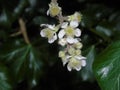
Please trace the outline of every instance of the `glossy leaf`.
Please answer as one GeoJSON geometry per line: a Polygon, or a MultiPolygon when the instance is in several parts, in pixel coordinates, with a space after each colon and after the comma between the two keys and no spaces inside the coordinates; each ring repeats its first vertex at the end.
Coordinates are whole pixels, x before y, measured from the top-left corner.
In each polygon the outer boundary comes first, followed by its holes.
{"type": "Polygon", "coordinates": [[[81,71],[81,76],[84,81],[92,81],[90,82],[94,81],[94,77],[92,68],[93,62],[95,58],[95,46],[91,46],[89,49],[89,51],[86,56],[87,57],[86,62],[87,63],[86,67],[84,67],[81,71]]]}
{"type": "Polygon", "coordinates": [[[12,22],[11,18],[12,20],[12,16],[11,12],[5,9],[4,10],[3,8],[2,13],[0,16],[0,26],[9,27],[11,26],[11,20],[12,22]]]}
{"type": "Polygon", "coordinates": [[[13,17],[17,18],[16,17],[18,18],[19,17],[21,13],[23,13],[25,8],[27,7],[29,3],[28,4],[28,0],[20,0],[18,5],[16,5],[15,9],[14,7],[14,12],[13,17]]]}
{"type": "Polygon", "coordinates": [[[21,47],[20,47],[11,51],[5,55],[3,55],[3,59],[5,59],[7,64],[8,63],[9,63],[11,68],[12,68],[13,72],[16,77],[15,78],[19,81],[23,80],[26,76],[27,77],[28,83],[29,83],[31,87],[36,85],[37,83],[37,79],[41,76],[39,76],[41,72],[41,64],[42,64],[39,57],[39,52],[37,52],[37,50],[30,45],[26,45],[21,47]]]}
{"type": "Polygon", "coordinates": [[[94,62],[94,67],[93,67],[95,75],[100,86],[101,86],[102,90],[120,90],[120,41],[119,41],[117,42],[116,42],[111,45],[102,52],[96,59],[95,64],[94,62]]]}
{"type": "Polygon", "coordinates": [[[0,64],[0,90],[12,90],[11,84],[10,84],[9,80],[10,80],[8,71],[6,67],[0,64]]]}

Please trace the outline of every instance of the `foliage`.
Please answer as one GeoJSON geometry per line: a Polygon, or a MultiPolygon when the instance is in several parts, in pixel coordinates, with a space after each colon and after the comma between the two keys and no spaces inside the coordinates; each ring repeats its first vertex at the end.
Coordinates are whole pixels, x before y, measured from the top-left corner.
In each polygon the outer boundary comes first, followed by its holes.
{"type": "Polygon", "coordinates": [[[11,1],[5,0],[0,0],[0,90],[37,90],[41,89],[46,90],[63,90],[67,89],[74,90],[82,90],[80,89],[87,90],[120,90],[120,67],[119,63],[120,57],[119,55],[120,51],[120,13],[119,8],[120,10],[119,4],[120,3],[116,4],[119,0],[110,1],[106,0],[68,0],[58,0],[59,5],[63,8],[63,12],[67,15],[73,14],[76,11],[81,11],[82,15],[82,19],[80,27],[82,31],[82,38],[83,47],[82,52],[83,50],[83,55],[87,57],[87,66],[82,69],[82,70],[78,72],[74,71],[71,72],[67,71],[66,67],[63,67],[61,59],[57,55],[59,47],[57,44],[53,44],[49,45],[47,42],[47,39],[41,38],[40,33],[41,27],[40,29],[40,24],[44,23],[48,23],[52,24],[57,22],[56,20],[46,15],[46,11],[48,10],[48,4],[51,0],[9,0],[11,1]],[[19,21],[21,18],[25,24],[21,26],[19,21]],[[20,32],[21,28],[25,28],[23,32],[20,32]],[[26,40],[26,34],[29,39],[26,40]],[[27,34],[23,33],[27,31],[27,34]]]}
{"type": "Polygon", "coordinates": [[[94,71],[96,75],[98,81],[100,85],[103,90],[119,90],[120,88],[120,67],[119,63],[120,55],[119,57],[120,49],[120,41],[118,42],[116,42],[111,45],[102,52],[96,59],[97,59],[94,65],[94,71]]]}

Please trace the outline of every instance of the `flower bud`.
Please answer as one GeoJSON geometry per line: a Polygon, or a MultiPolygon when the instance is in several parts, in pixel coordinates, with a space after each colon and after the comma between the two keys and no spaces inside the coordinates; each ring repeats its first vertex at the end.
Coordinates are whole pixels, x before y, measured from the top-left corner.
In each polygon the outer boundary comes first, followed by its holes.
{"type": "Polygon", "coordinates": [[[49,5],[49,10],[47,11],[47,15],[51,14],[49,15],[53,17],[54,17],[58,15],[58,13],[59,15],[61,11],[61,7],[59,7],[57,3],[55,3],[51,2],[49,5]]]}

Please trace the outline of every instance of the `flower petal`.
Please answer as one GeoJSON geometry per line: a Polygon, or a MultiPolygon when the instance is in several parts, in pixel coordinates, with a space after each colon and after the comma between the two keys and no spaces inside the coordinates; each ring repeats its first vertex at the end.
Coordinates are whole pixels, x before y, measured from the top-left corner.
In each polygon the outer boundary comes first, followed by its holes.
{"type": "Polygon", "coordinates": [[[57,37],[56,33],[52,38],[48,39],[49,44],[50,43],[53,43],[57,38],[57,37]]]}
{"type": "Polygon", "coordinates": [[[55,40],[52,38],[47,41],[50,43],[50,44],[54,42],[55,40]]]}
{"type": "Polygon", "coordinates": [[[47,27],[48,24],[41,24],[40,27],[47,27]]]}
{"type": "Polygon", "coordinates": [[[56,32],[54,36],[53,36],[56,41],[57,39],[57,37],[56,32]]]}
{"type": "Polygon", "coordinates": [[[58,44],[62,45],[60,46],[65,46],[67,43],[66,39],[64,38],[63,38],[59,40],[58,44]]]}
{"type": "Polygon", "coordinates": [[[55,25],[48,25],[48,29],[49,27],[52,31],[53,30],[55,29],[55,25]]]}
{"type": "Polygon", "coordinates": [[[65,66],[65,64],[69,61],[65,58],[62,58],[63,66],[65,66]]]}
{"type": "Polygon", "coordinates": [[[83,67],[86,66],[86,61],[84,60],[81,61],[83,67]]]}
{"type": "Polygon", "coordinates": [[[69,72],[70,70],[71,72],[72,68],[68,62],[67,68],[69,72]]]}
{"type": "Polygon", "coordinates": [[[58,35],[59,39],[64,38],[62,37],[66,34],[65,33],[64,29],[63,29],[59,31],[58,35]]]}
{"type": "Polygon", "coordinates": [[[79,26],[79,23],[76,21],[71,21],[70,24],[70,26],[75,28],[79,26]]]}
{"type": "Polygon", "coordinates": [[[63,22],[61,26],[61,28],[66,28],[68,26],[68,22],[63,22]]]}
{"type": "Polygon", "coordinates": [[[86,60],[86,57],[81,56],[79,55],[80,56],[75,56],[76,59],[81,60],[86,60]]]}
{"type": "Polygon", "coordinates": [[[48,9],[47,11],[47,16],[48,16],[50,12],[49,11],[48,9]]]}
{"type": "Polygon", "coordinates": [[[75,36],[77,37],[81,36],[81,30],[77,28],[75,31],[75,36]]]}
{"type": "Polygon", "coordinates": [[[43,31],[42,29],[40,33],[41,37],[45,37],[46,35],[44,31],[44,28],[43,31]]]}
{"type": "Polygon", "coordinates": [[[81,70],[81,66],[79,66],[74,68],[78,71],[80,71],[81,70]]]}
{"type": "Polygon", "coordinates": [[[72,37],[67,37],[66,41],[71,44],[75,42],[75,39],[72,37]]]}
{"type": "Polygon", "coordinates": [[[78,43],[79,42],[78,38],[75,38],[74,41],[74,43],[78,43]]]}

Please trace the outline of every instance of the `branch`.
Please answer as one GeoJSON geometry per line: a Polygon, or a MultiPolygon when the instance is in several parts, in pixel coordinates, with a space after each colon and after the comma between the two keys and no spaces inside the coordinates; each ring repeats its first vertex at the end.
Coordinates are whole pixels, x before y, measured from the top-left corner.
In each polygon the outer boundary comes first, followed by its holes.
{"type": "Polygon", "coordinates": [[[24,39],[27,44],[31,44],[30,43],[26,30],[26,28],[25,23],[21,17],[19,20],[20,30],[24,38],[24,39]]]}
{"type": "Polygon", "coordinates": [[[9,36],[13,37],[23,34],[21,33],[23,32],[19,31],[17,32],[12,34],[9,36]]]}

